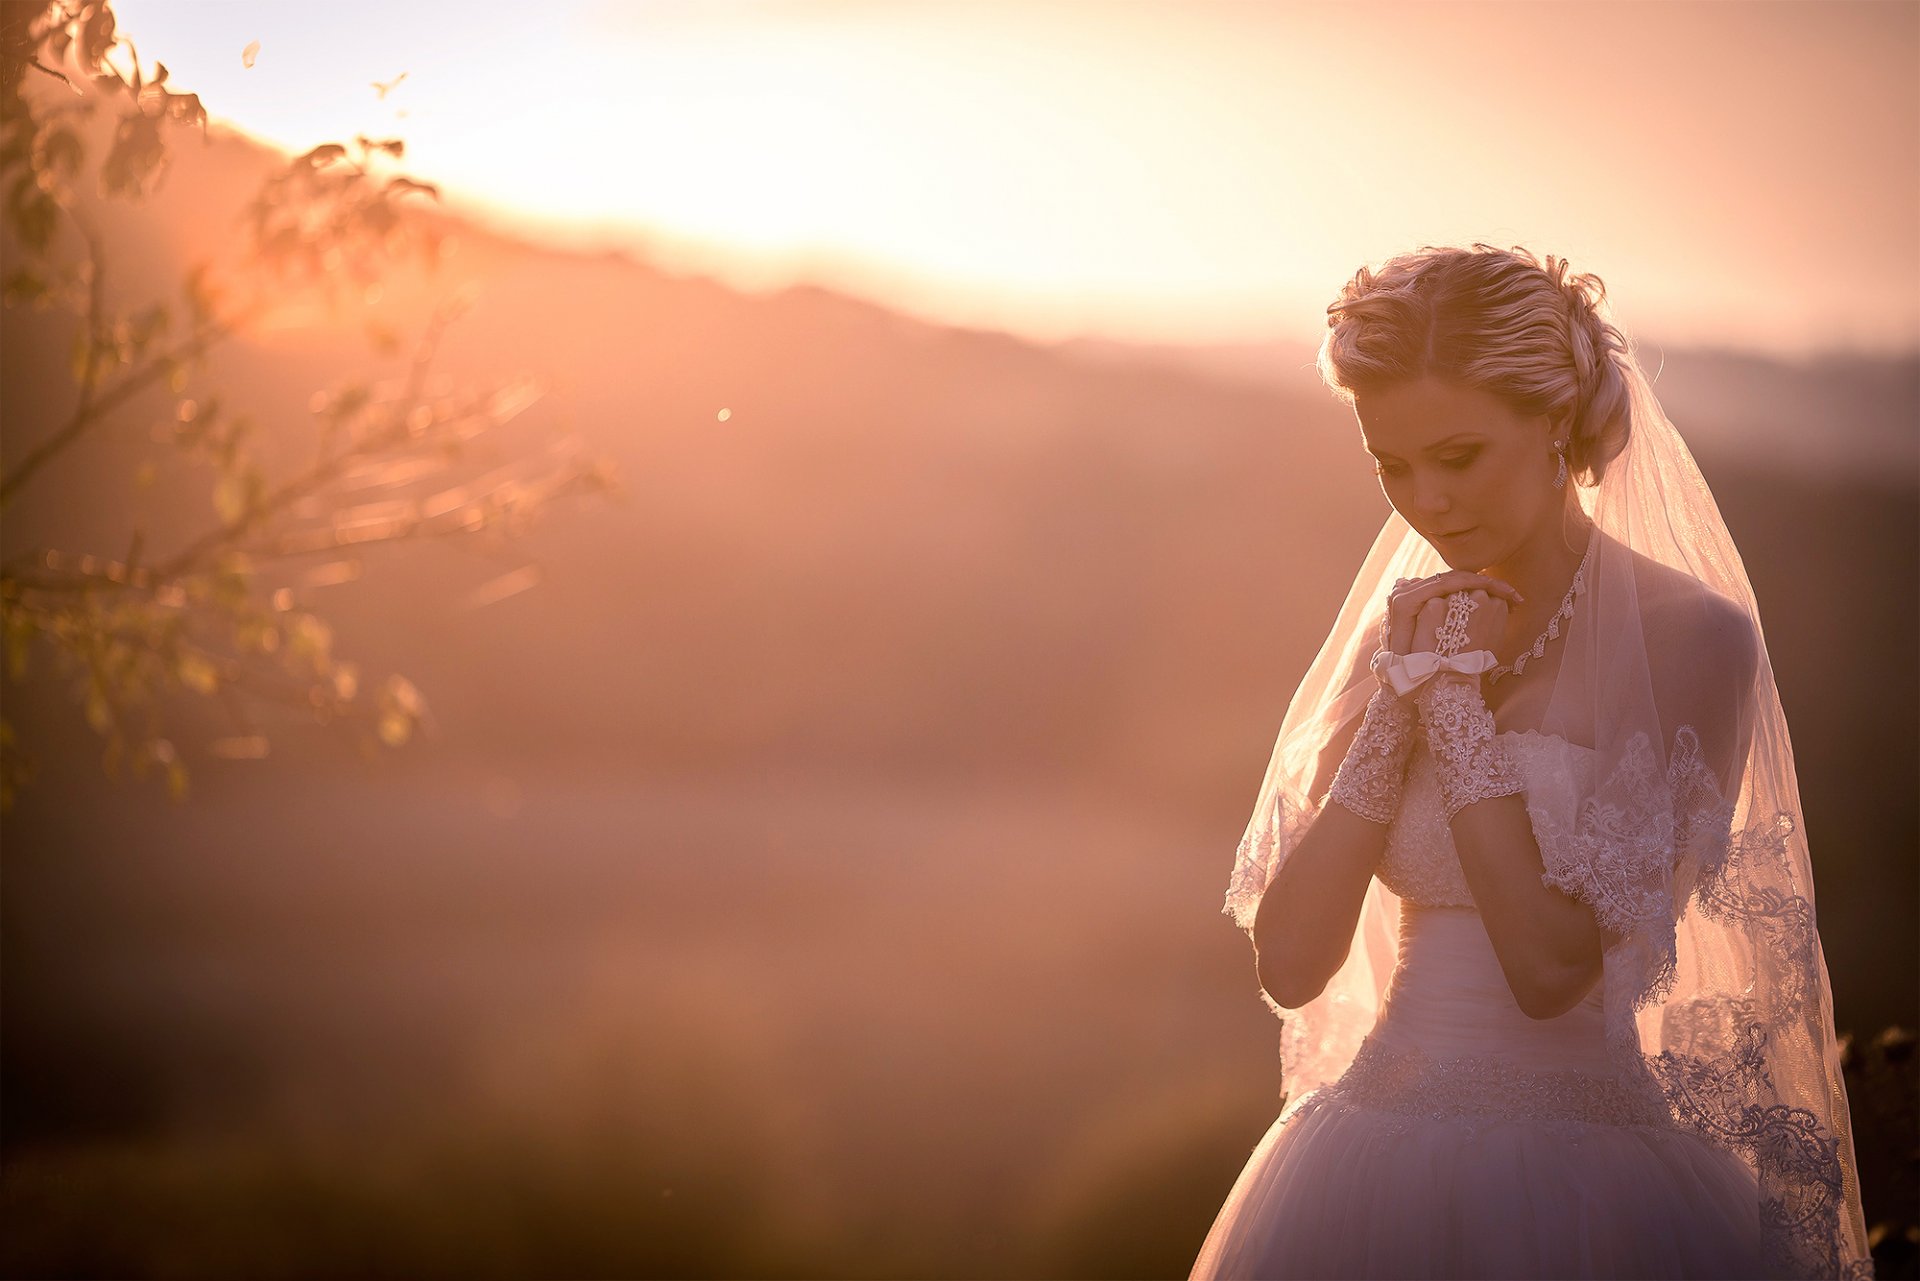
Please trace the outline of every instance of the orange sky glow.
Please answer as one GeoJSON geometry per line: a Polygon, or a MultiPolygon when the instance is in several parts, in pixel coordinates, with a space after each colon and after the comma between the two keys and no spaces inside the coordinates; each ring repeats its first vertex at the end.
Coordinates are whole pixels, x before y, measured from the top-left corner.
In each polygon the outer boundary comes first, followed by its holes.
{"type": "Polygon", "coordinates": [[[1920,4],[1896,3],[1057,3],[669,0],[294,5],[116,0],[123,31],[226,123],[291,150],[364,132],[408,141],[407,169],[490,219],[572,244],[627,247],[659,263],[758,290],[809,279],[932,318],[1053,340],[1083,334],[1161,342],[1246,342],[1316,335],[1326,302],[1358,266],[1425,243],[1522,243],[1607,279],[1623,322],[1675,339],[1790,353],[1839,347],[1907,351],[1920,343],[1920,4]]]}

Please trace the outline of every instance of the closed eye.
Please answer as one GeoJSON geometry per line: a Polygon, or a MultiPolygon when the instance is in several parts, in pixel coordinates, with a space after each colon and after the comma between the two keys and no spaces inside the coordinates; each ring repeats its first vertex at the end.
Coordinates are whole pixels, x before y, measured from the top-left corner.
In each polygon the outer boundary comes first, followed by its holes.
{"type": "MultiPolygon", "coordinates": [[[[1464,470],[1476,460],[1480,451],[1474,450],[1463,453],[1444,457],[1439,460],[1442,465],[1456,471],[1464,470]]],[[[1377,476],[1388,477],[1402,475],[1406,469],[1402,465],[1395,463],[1376,463],[1373,470],[1377,476]]]]}

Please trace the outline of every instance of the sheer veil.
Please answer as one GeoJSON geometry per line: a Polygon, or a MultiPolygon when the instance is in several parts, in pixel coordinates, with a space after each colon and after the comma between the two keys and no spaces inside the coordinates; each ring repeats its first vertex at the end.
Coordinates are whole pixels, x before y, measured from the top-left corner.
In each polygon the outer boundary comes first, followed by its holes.
{"type": "MultiPolygon", "coordinates": [[[[1564,634],[1550,695],[1523,726],[1591,750],[1568,755],[1585,764],[1564,776],[1529,779],[1526,799],[1548,883],[1590,905],[1602,925],[1624,937],[1604,954],[1603,1001],[1609,1053],[1631,1083],[1661,1096],[1677,1124],[1739,1154],[1757,1176],[1756,1217],[1776,1277],[1871,1277],[1848,1113],[1791,746],[1748,576],[1706,483],[1634,354],[1619,355],[1632,395],[1628,446],[1578,498],[1597,531],[1585,589],[1564,634]]],[[[1396,513],[1377,535],[1328,637],[1290,703],[1238,854],[1223,910],[1250,935],[1260,894],[1326,798],[1309,794],[1322,748],[1363,710],[1376,685],[1365,664],[1378,642],[1377,621],[1394,580],[1432,575],[1448,566],[1396,513]]],[[[1319,996],[1296,1011],[1278,1007],[1285,1111],[1342,1074],[1379,1012],[1397,953],[1399,901],[1377,878],[1370,884],[1346,962],[1319,996]]]]}

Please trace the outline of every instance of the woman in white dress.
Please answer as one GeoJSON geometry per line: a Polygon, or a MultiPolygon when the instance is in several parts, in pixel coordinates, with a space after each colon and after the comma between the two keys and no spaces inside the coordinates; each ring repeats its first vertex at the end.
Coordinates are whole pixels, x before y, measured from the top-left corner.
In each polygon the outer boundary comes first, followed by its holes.
{"type": "Polygon", "coordinates": [[[1193,1265],[1193,1278],[1611,1277],[1872,1277],[1792,756],[1751,588],[1715,503],[1590,275],[1568,276],[1564,260],[1482,246],[1425,249],[1358,273],[1331,307],[1320,372],[1355,413],[1393,511],[1289,709],[1235,866],[1225,909],[1253,941],[1264,999],[1282,1020],[1283,1108],[1235,1183],[1193,1265]]]}

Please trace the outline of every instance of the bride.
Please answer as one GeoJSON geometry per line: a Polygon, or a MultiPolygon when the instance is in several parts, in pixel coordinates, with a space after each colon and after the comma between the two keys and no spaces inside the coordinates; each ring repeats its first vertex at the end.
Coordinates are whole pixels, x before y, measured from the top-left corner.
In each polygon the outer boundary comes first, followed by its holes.
{"type": "Polygon", "coordinates": [[[1253,940],[1264,999],[1282,1019],[1283,1108],[1235,1182],[1194,1263],[1192,1277],[1872,1277],[1791,749],[1748,577],[1703,479],[1605,305],[1605,286],[1558,259],[1479,245],[1425,249],[1359,272],[1330,307],[1321,375],[1354,411],[1392,511],[1286,715],[1234,872],[1225,909],[1253,940]]]}

